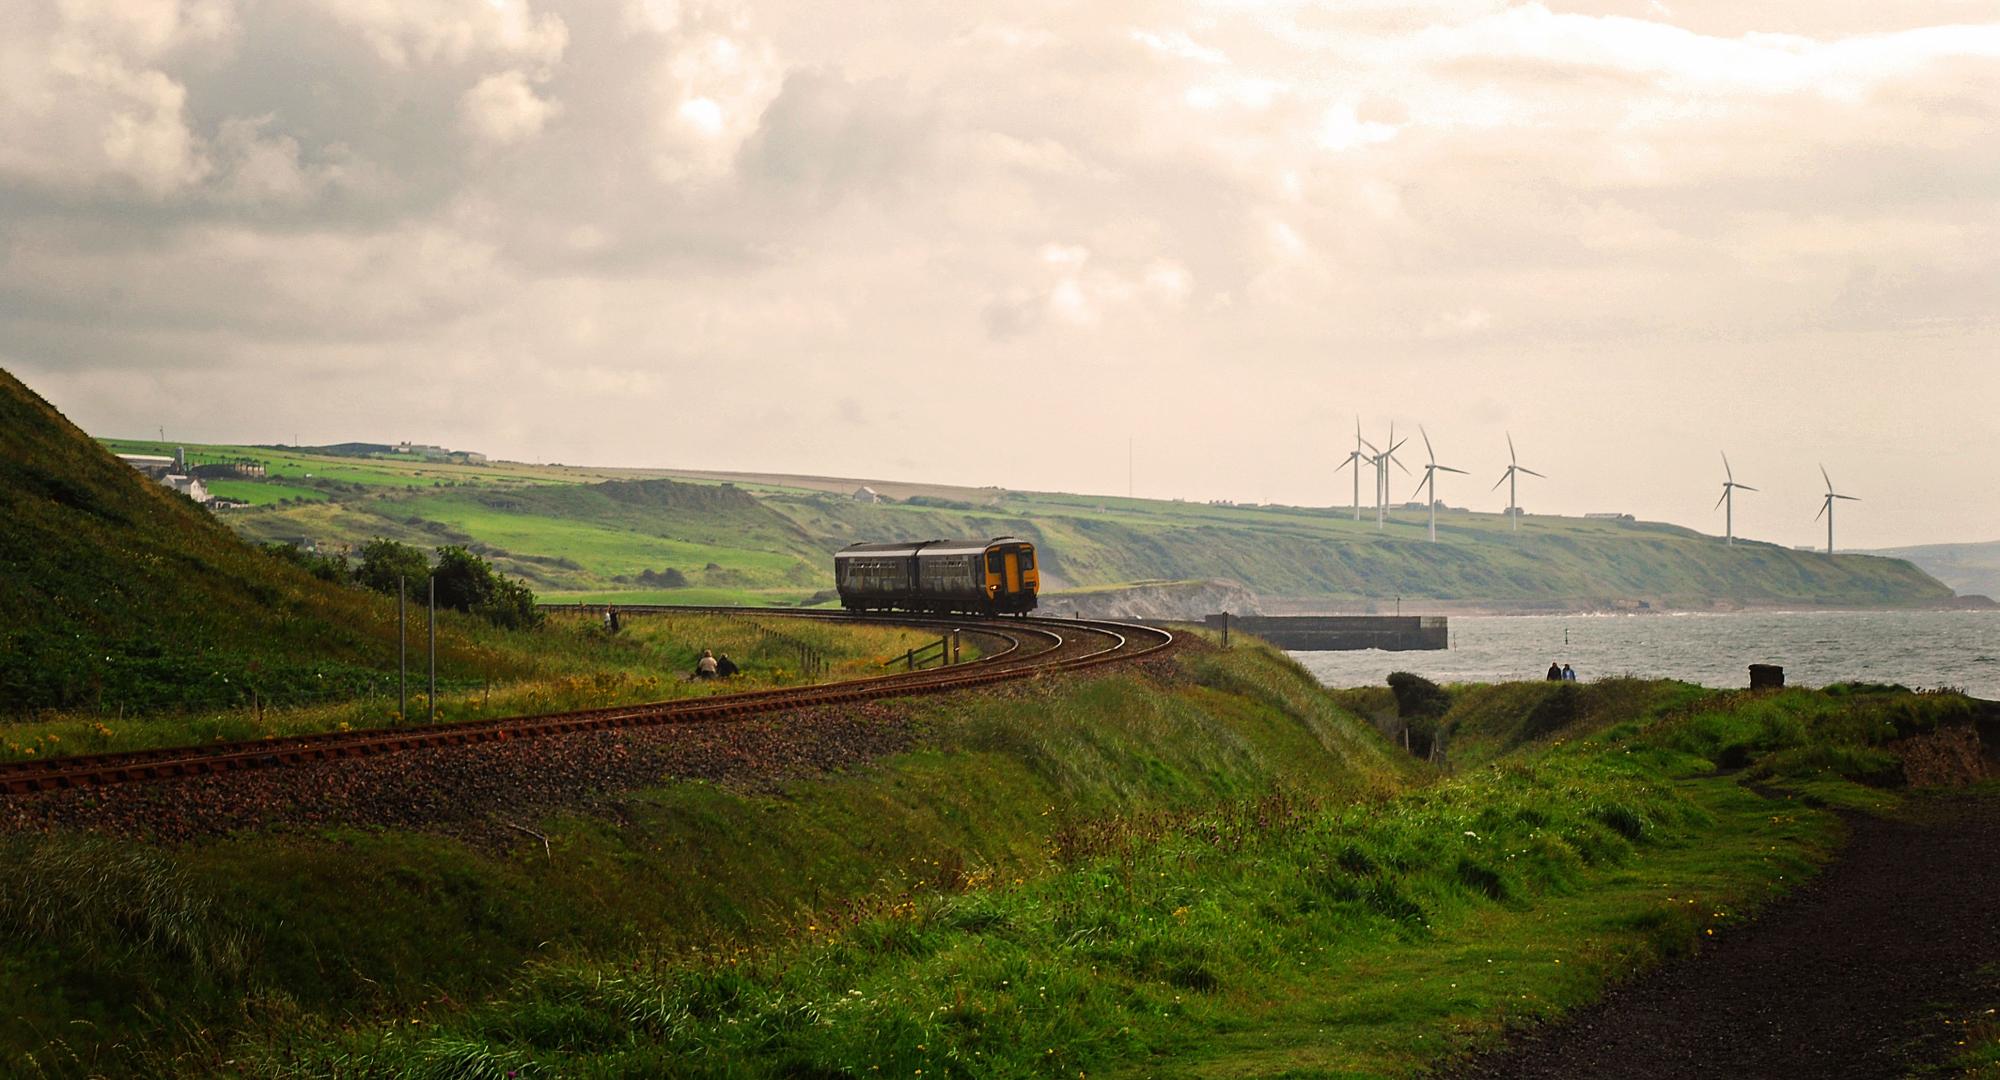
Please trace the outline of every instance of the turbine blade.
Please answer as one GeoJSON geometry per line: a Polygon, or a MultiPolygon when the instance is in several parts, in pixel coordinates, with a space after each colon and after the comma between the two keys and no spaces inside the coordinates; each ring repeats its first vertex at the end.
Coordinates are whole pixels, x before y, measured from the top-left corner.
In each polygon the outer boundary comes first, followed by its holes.
{"type": "Polygon", "coordinates": [[[1389,460],[1393,462],[1398,468],[1403,470],[1408,475],[1415,475],[1398,459],[1391,457],[1389,460]]]}
{"type": "Polygon", "coordinates": [[[1831,499],[1825,499],[1823,502],[1820,512],[1815,515],[1815,521],[1819,520],[1827,511],[1831,505],[1831,499]]]}
{"type": "Polygon", "coordinates": [[[1429,440],[1427,434],[1422,425],[1420,425],[1420,434],[1423,438],[1427,453],[1427,457],[1431,463],[1435,464],[1435,455],[1429,440]]]}
{"type": "Polygon", "coordinates": [[[1750,486],[1737,483],[1732,483],[1732,486],[1739,490],[1754,491],[1760,490],[1750,486]]]}
{"type": "Polygon", "coordinates": [[[1716,504],[1711,508],[1720,508],[1723,503],[1729,496],[1729,486],[1725,484],[1722,495],[1718,499],[1716,504]]]}
{"type": "Polygon", "coordinates": [[[1507,432],[1507,438],[1510,454],[1510,464],[1518,463],[1514,445],[1511,439],[1511,433],[1507,432]]]}
{"type": "Polygon", "coordinates": [[[1439,465],[1434,467],[1438,471],[1448,472],[1458,474],[1467,474],[1466,470],[1439,465]]]}
{"type": "Polygon", "coordinates": [[[1360,445],[1365,446],[1372,452],[1379,454],[1380,452],[1378,448],[1364,439],[1360,440],[1359,439],[1360,445]]]}
{"type": "Polygon", "coordinates": [[[1833,494],[1831,498],[1853,501],[1860,501],[1859,497],[1837,494],[1833,494]]]}
{"type": "Polygon", "coordinates": [[[1733,474],[1725,452],[1721,455],[1725,465],[1726,478],[1733,482],[1733,474]]]}
{"type": "Polygon", "coordinates": [[[1830,479],[1822,463],[1819,467],[1827,486],[1827,490],[1830,494],[1833,490],[1830,479]]]}
{"type": "Polygon", "coordinates": [[[1547,478],[1545,475],[1526,468],[1520,468],[1519,471],[1528,475],[1535,476],[1539,478],[1547,478]]]}
{"type": "Polygon", "coordinates": [[[1515,468],[1511,467],[1503,473],[1493,486],[1488,490],[1496,490],[1500,484],[1505,483],[1513,472],[1515,468]]]}
{"type": "Polygon", "coordinates": [[[1353,465],[1359,455],[1357,452],[1346,457],[1336,469],[1336,473],[1345,469],[1353,465]]]}

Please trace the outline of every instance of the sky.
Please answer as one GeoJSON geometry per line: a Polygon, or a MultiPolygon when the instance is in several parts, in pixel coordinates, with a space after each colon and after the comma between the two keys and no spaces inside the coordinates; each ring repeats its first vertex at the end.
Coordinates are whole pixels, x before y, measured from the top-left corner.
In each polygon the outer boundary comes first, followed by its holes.
{"type": "Polygon", "coordinates": [[[240,442],[416,441],[528,461],[798,472],[1146,496],[1346,505],[1356,419],[1369,438],[1429,432],[1446,503],[1498,510],[1511,432],[1531,512],[1627,512],[1719,533],[1723,451],[1736,468],[1738,534],[1789,544],[1823,542],[1820,464],[1859,502],[1840,504],[1841,548],[2000,539],[2000,2],[1841,0],[1425,0],[831,4],[798,0],[0,0],[0,361],[95,435],[240,442]]]}

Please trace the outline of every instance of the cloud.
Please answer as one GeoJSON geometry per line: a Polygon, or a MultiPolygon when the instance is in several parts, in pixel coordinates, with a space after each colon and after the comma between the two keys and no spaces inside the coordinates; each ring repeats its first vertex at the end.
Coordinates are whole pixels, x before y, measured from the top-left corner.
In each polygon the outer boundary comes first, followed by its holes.
{"type": "Polygon", "coordinates": [[[480,57],[498,57],[523,62],[554,64],[561,59],[568,41],[567,28],[562,18],[549,12],[536,13],[525,0],[310,0],[339,26],[359,34],[385,63],[398,67],[431,64],[459,64],[480,57]]]}
{"type": "MultiPolygon", "coordinates": [[[[1421,395],[1433,435],[1499,444],[1491,401],[1556,452],[1602,417],[1648,413],[1611,436],[1660,461],[1678,440],[1770,422],[1771,401],[1834,418],[1992,427],[1969,403],[1996,398],[2000,279],[2000,22],[1965,25],[1962,6],[1777,3],[1449,0],[1328,4],[1129,0],[1093,5],[831,6],[788,0],[314,0],[293,4],[142,0],[112,5],[29,0],[0,48],[0,360],[73,395],[78,418],[105,431],[169,419],[239,438],[244,417],[326,411],[337,427],[385,423],[359,404],[430,396],[481,422],[390,410],[405,435],[438,423],[493,451],[546,459],[796,468],[882,475],[913,446],[964,436],[947,370],[1004,370],[1037,393],[1022,423],[1068,434],[1115,426],[1166,445],[1195,430],[1255,452],[1262,491],[1242,491],[1243,463],[1193,447],[1153,465],[1191,496],[1313,498],[1323,493],[1308,407],[1384,413],[1421,395]],[[1863,371],[1870,356],[1889,356],[1942,393],[1933,418],[1908,415],[1820,371],[1863,371]],[[788,417],[784,436],[746,435],[755,416],[788,417]],[[228,386],[233,408],[214,408],[201,379],[228,386]],[[1564,385],[1556,405],[1516,388],[1564,385]]],[[[991,482],[1074,487],[1087,451],[1022,449],[991,482]]],[[[2000,533],[2000,508],[1934,513],[2000,533]]],[[[1597,491],[1581,465],[1545,505],[1597,491]]],[[[1678,476],[1652,483],[1664,516],[1678,476]]]]}
{"type": "Polygon", "coordinates": [[[520,142],[538,135],[547,123],[560,112],[560,105],[537,96],[526,75],[519,71],[508,71],[485,77],[464,93],[462,105],[466,126],[475,137],[490,145],[507,145],[520,142]]]}

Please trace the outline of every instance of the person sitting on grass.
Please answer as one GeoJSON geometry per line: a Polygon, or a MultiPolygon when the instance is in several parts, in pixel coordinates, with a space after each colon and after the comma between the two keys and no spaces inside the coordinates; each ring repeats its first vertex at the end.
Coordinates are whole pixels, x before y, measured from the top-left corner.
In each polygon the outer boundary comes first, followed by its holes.
{"type": "Polygon", "coordinates": [[[721,654],[716,660],[716,675],[721,678],[726,678],[738,675],[740,668],[725,654],[721,654]]]}
{"type": "Polygon", "coordinates": [[[718,672],[718,662],[711,650],[704,649],[694,671],[695,678],[704,680],[717,678],[718,672]]]}

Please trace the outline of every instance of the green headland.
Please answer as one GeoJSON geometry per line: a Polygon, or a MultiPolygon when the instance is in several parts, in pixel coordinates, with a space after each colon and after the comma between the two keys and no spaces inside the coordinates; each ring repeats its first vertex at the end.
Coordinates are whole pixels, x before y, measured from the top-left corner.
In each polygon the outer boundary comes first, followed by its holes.
{"type": "MultiPolygon", "coordinates": [[[[1953,591],[1903,559],[1799,551],[1762,542],[1735,543],[1663,523],[1526,515],[1515,532],[1504,515],[1441,510],[1436,544],[1428,543],[1424,511],[1400,507],[1383,530],[1341,508],[1230,505],[803,477],[414,460],[394,453],[356,457],[246,446],[185,446],[197,459],[245,459],[265,466],[263,478],[215,480],[213,492],[252,504],[218,516],[245,538],[350,549],[377,535],[419,544],[465,544],[550,599],[711,603],[814,603],[830,599],[829,553],[857,539],[1019,535],[1039,544],[1048,588],[1089,609],[1145,582],[1157,614],[1196,615],[1219,597],[1192,587],[1211,583],[1274,609],[1370,612],[1402,597],[1441,610],[1514,611],[1919,606],[1948,602],[1953,591]],[[866,485],[884,501],[867,503],[854,495],[866,485]]],[[[122,453],[172,453],[179,444],[113,439],[106,444],[122,453]]]]}

